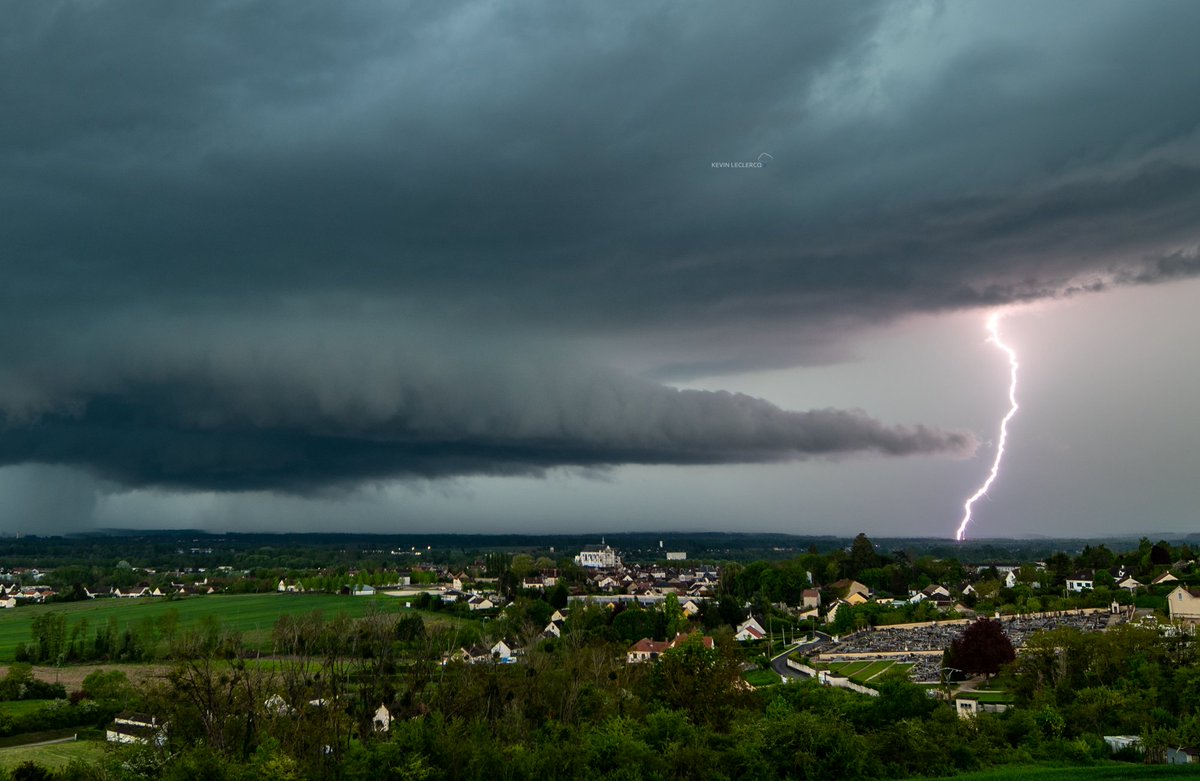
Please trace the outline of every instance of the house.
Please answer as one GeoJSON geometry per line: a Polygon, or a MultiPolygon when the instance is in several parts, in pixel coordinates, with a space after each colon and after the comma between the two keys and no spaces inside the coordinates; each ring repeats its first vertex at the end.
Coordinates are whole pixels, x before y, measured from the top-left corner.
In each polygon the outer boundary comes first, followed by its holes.
{"type": "Polygon", "coordinates": [[[279,716],[290,715],[294,714],[294,710],[279,693],[272,695],[264,701],[264,707],[268,712],[279,716]]]}
{"type": "Polygon", "coordinates": [[[1080,593],[1086,590],[1094,590],[1094,580],[1092,576],[1085,574],[1078,574],[1073,577],[1066,580],[1066,589],[1073,592],[1080,593]]]}
{"type": "Polygon", "coordinates": [[[1004,582],[1005,588],[1012,589],[1017,585],[1017,577],[1015,571],[1009,570],[1004,577],[1004,582]]]}
{"type": "Polygon", "coordinates": [[[1116,585],[1120,588],[1125,589],[1133,593],[1138,589],[1144,587],[1141,583],[1131,576],[1128,576],[1118,581],[1116,585]]]}
{"type": "Polygon", "coordinates": [[[839,600],[832,605],[826,614],[825,621],[827,623],[832,623],[835,621],[837,613],[841,605],[845,604],[843,601],[839,600]]]}
{"type": "Polygon", "coordinates": [[[1116,752],[1125,749],[1134,749],[1140,751],[1142,750],[1142,744],[1140,736],[1134,735],[1107,735],[1102,738],[1112,752],[1116,752]]]}
{"type": "Polygon", "coordinates": [[[1200,751],[1192,747],[1181,746],[1179,747],[1168,747],[1166,750],[1166,764],[1195,764],[1200,763],[1200,751]]]}
{"type": "Polygon", "coordinates": [[[372,728],[374,732],[388,732],[390,729],[390,724],[392,720],[391,714],[386,705],[381,704],[375,713],[372,720],[372,728]]]}
{"type": "Polygon", "coordinates": [[[744,626],[740,628],[733,638],[737,641],[741,642],[761,640],[767,636],[752,625],[750,626],[744,626]]]}
{"type": "Polygon", "coordinates": [[[939,584],[931,584],[919,592],[925,599],[938,600],[950,600],[951,594],[948,588],[939,584]]]}
{"type": "Polygon", "coordinates": [[[971,718],[982,712],[997,713],[1001,713],[1007,710],[1010,706],[1005,703],[985,703],[973,698],[955,698],[955,709],[960,718],[971,718]]]}
{"type": "MultiPolygon", "coordinates": [[[[627,663],[631,664],[649,661],[655,661],[665,651],[683,644],[694,635],[679,633],[672,641],[656,641],[646,638],[641,639],[627,650],[627,663]]],[[[711,650],[715,647],[712,636],[702,636],[701,641],[704,647],[711,650]]]]}
{"type": "Polygon", "coordinates": [[[845,597],[844,601],[851,606],[855,606],[863,604],[869,601],[866,596],[858,592],[851,592],[845,597]]]}
{"type": "Polygon", "coordinates": [[[1167,583],[1176,582],[1179,580],[1169,571],[1166,571],[1153,579],[1150,585],[1154,586],[1167,583]]]}
{"type": "Polygon", "coordinates": [[[820,592],[816,589],[809,588],[802,591],[801,598],[801,607],[808,609],[814,608],[819,609],[821,601],[820,592]]]}
{"type": "Polygon", "coordinates": [[[553,637],[557,638],[561,637],[562,632],[565,626],[564,620],[559,619],[557,620],[551,620],[545,628],[542,633],[544,637],[553,637]]]}
{"type": "Polygon", "coordinates": [[[469,664],[474,664],[491,661],[492,657],[490,649],[486,646],[478,645],[468,647],[463,647],[443,658],[443,666],[450,661],[460,661],[469,664]]]}
{"type": "Polygon", "coordinates": [[[495,603],[487,597],[479,595],[472,595],[467,601],[468,608],[473,611],[478,610],[487,610],[495,607],[495,603]]]}
{"type": "Polygon", "coordinates": [[[515,657],[520,653],[520,649],[513,643],[509,643],[502,639],[496,642],[489,650],[490,658],[498,660],[501,663],[511,663],[515,662],[515,657]]]}
{"type": "Polygon", "coordinates": [[[376,593],[375,587],[368,585],[360,584],[353,590],[352,594],[355,596],[374,596],[376,593]]]}
{"type": "Polygon", "coordinates": [[[141,713],[123,712],[118,714],[106,728],[106,741],[115,743],[136,744],[149,744],[153,742],[157,745],[162,745],[165,741],[164,724],[160,723],[156,717],[141,713]]]}
{"type": "Polygon", "coordinates": [[[627,654],[627,663],[636,663],[656,660],[658,656],[671,646],[665,641],[655,641],[648,638],[643,638],[628,649],[627,654]]]}
{"type": "Polygon", "coordinates": [[[1174,621],[1200,622],[1200,589],[1191,589],[1181,585],[1176,587],[1167,597],[1170,618],[1174,621]]]}
{"type": "Polygon", "coordinates": [[[0,600],[0,609],[10,609],[15,608],[16,604],[16,600],[13,596],[6,599],[0,600]]]}
{"type": "Polygon", "coordinates": [[[866,598],[870,596],[870,589],[865,585],[855,580],[849,579],[842,579],[830,584],[829,588],[837,595],[845,598],[852,594],[857,593],[866,598]]]}
{"type": "Polygon", "coordinates": [[[734,639],[741,642],[753,640],[760,640],[766,637],[767,633],[762,623],[755,616],[751,616],[738,626],[734,639]]]}
{"type": "Polygon", "coordinates": [[[700,613],[701,609],[700,604],[696,601],[690,598],[684,600],[681,604],[681,608],[686,616],[693,617],[700,613]]]}
{"type": "Polygon", "coordinates": [[[149,595],[149,588],[145,586],[138,588],[131,588],[129,591],[123,592],[118,588],[114,588],[112,592],[112,596],[119,598],[137,598],[147,596],[149,595]]]}

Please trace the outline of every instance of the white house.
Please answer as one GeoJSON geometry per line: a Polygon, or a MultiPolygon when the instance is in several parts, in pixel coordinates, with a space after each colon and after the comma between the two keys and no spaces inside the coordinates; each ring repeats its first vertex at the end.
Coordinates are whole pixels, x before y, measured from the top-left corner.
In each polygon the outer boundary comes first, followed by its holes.
{"type": "Polygon", "coordinates": [[[485,610],[495,608],[495,603],[486,596],[478,595],[472,595],[467,602],[468,606],[472,611],[479,610],[485,610]]]}
{"type": "Polygon", "coordinates": [[[114,720],[106,728],[106,740],[109,742],[131,744],[148,744],[153,742],[157,745],[162,745],[165,741],[164,724],[160,723],[156,717],[140,713],[124,712],[117,715],[114,720]]]}
{"type": "Polygon", "coordinates": [[[760,640],[766,637],[767,633],[766,630],[758,620],[753,616],[751,616],[738,626],[734,639],[740,641],[760,640]]]}
{"type": "Polygon", "coordinates": [[[1159,585],[1165,583],[1176,582],[1179,580],[1169,571],[1165,571],[1151,581],[1151,585],[1159,585]]]}
{"type": "Polygon", "coordinates": [[[520,650],[514,645],[510,645],[505,640],[499,640],[490,648],[490,652],[493,658],[497,658],[502,663],[511,663],[515,661],[515,657],[520,650]]]}
{"type": "Polygon", "coordinates": [[[1075,577],[1066,579],[1066,589],[1073,592],[1080,593],[1086,590],[1094,590],[1094,581],[1092,577],[1084,575],[1076,575],[1075,577]]]}
{"type": "Polygon", "coordinates": [[[1126,576],[1117,583],[1117,587],[1128,590],[1132,593],[1138,589],[1144,587],[1141,583],[1131,576],[1126,576]]]}
{"type": "Polygon", "coordinates": [[[390,712],[385,705],[381,704],[373,716],[372,727],[375,732],[388,732],[390,729],[390,724],[392,720],[390,712]]]}
{"type": "Polygon", "coordinates": [[[1167,597],[1170,616],[1172,620],[1195,622],[1200,622],[1200,589],[1190,589],[1181,585],[1176,587],[1167,597]]]}

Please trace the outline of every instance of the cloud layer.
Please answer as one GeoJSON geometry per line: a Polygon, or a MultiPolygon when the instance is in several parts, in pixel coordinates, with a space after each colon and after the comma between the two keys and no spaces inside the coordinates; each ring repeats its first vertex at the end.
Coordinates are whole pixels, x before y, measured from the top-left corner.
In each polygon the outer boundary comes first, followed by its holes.
{"type": "Polygon", "coordinates": [[[0,463],[71,463],[125,484],[298,490],[386,477],[526,473],[560,465],[742,462],[867,451],[895,454],[969,451],[969,437],[932,428],[888,427],[857,411],[786,412],[745,396],[679,391],[647,381],[836,359],[856,329],[918,313],[991,306],[1192,276],[1200,270],[1200,51],[1193,43],[1200,7],[1192,4],[794,4],[766,7],[709,7],[456,3],[421,6],[244,1],[208,6],[38,2],[10,9],[0,39],[0,100],[14,121],[0,123],[0,352],[0,463]],[[712,163],[758,161],[763,167],[720,168],[712,163]]]}
{"type": "MultiPolygon", "coordinates": [[[[367,357],[266,341],[259,332],[255,340],[227,341],[203,354],[183,346],[146,346],[120,370],[64,372],[25,397],[39,400],[38,408],[11,403],[0,430],[0,465],[37,462],[78,466],[123,485],[225,490],[280,490],[302,492],[397,477],[432,478],[463,475],[535,474],[557,466],[602,467],[620,464],[694,464],[760,462],[865,452],[899,455],[929,453],[968,454],[975,445],[971,435],[921,426],[889,427],[859,411],[823,410],[790,413],[760,399],[733,393],[674,389],[557,357],[527,355],[519,362],[459,353],[435,354],[417,343],[367,357]]],[[[120,365],[112,356],[97,361],[103,368],[120,365]]],[[[116,349],[92,343],[93,352],[116,349]]]]}

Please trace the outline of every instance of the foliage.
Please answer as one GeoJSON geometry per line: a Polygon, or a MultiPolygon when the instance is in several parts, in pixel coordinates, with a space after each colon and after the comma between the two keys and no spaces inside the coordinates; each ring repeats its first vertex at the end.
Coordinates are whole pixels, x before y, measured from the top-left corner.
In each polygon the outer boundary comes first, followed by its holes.
{"type": "Polygon", "coordinates": [[[991,619],[979,619],[967,626],[963,633],[952,641],[945,653],[943,663],[945,667],[956,668],[964,673],[995,675],[1002,667],[1015,659],[1015,652],[1012,644],[999,622],[991,619]]]}

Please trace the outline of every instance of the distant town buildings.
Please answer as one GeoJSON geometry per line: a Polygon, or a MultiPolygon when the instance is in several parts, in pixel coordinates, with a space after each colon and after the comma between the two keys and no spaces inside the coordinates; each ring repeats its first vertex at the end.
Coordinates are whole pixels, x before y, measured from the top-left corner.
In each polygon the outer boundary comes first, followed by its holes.
{"type": "Polygon", "coordinates": [[[583,567],[595,569],[615,569],[623,565],[620,556],[607,544],[583,549],[575,558],[575,563],[583,567]]]}

